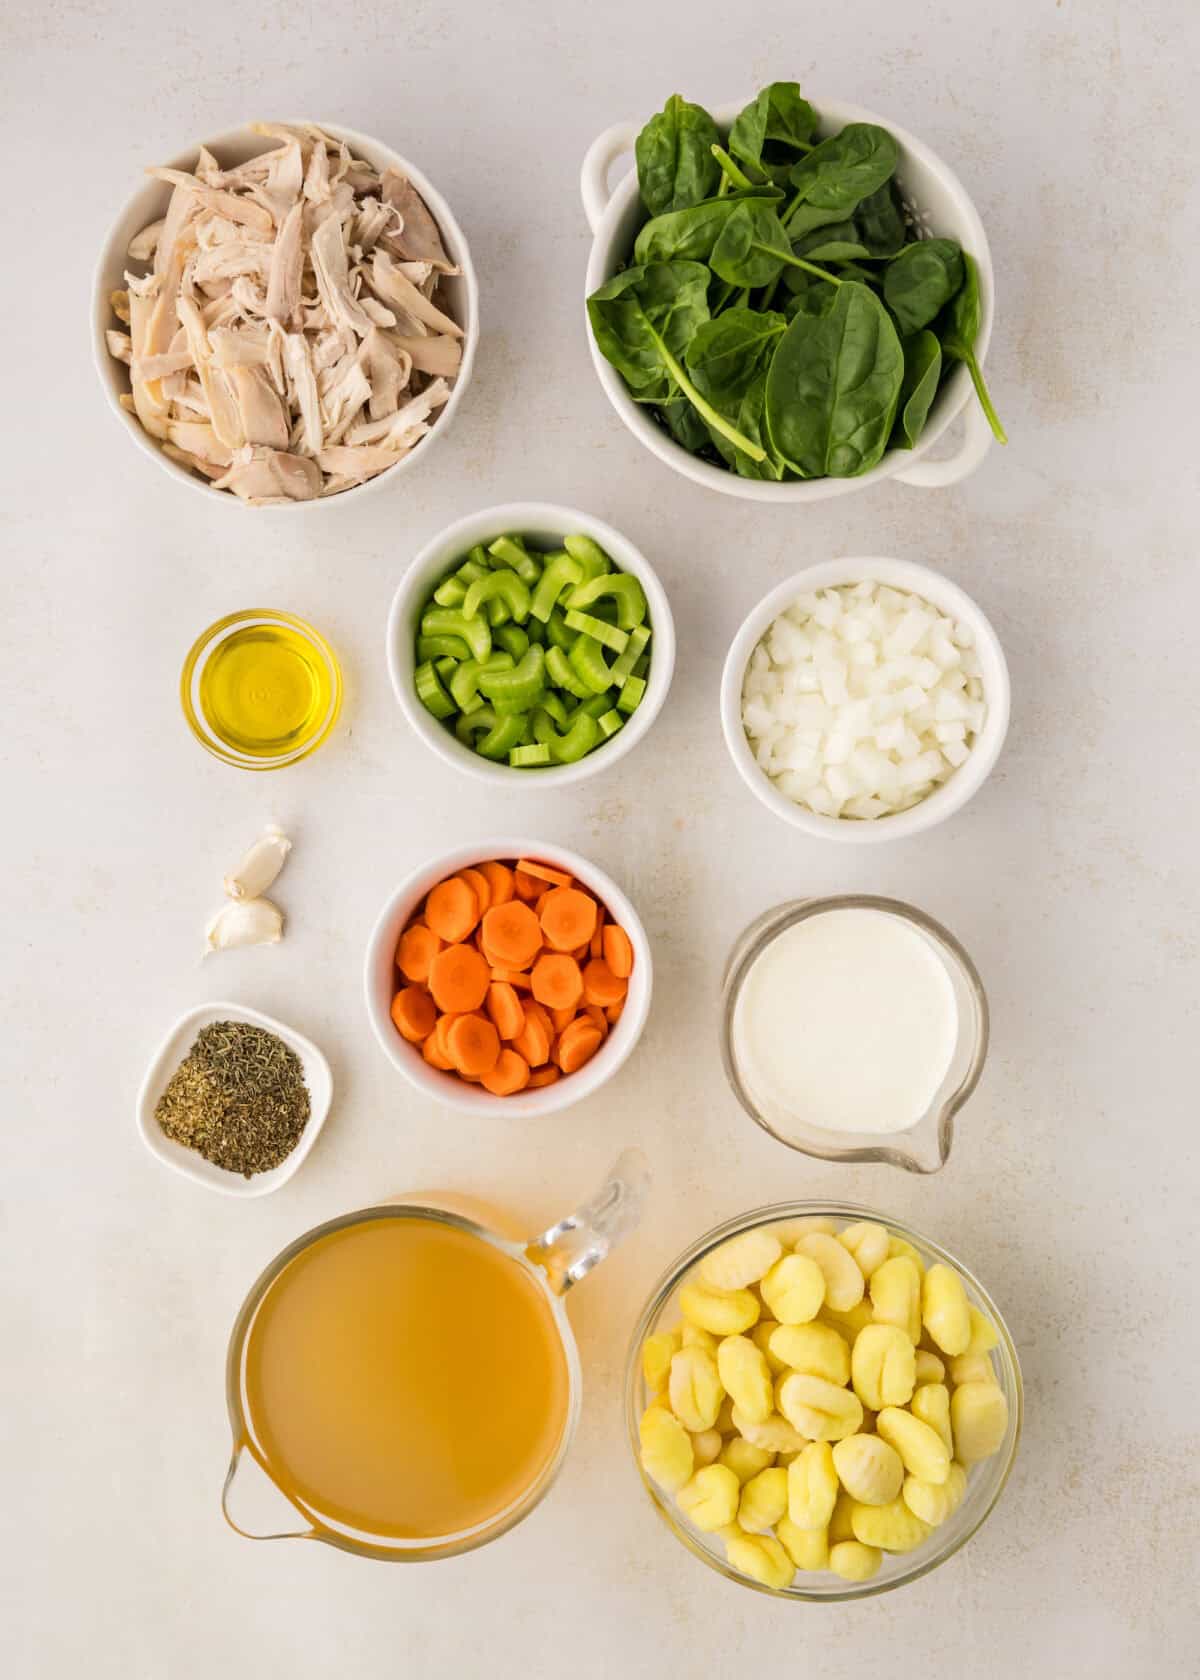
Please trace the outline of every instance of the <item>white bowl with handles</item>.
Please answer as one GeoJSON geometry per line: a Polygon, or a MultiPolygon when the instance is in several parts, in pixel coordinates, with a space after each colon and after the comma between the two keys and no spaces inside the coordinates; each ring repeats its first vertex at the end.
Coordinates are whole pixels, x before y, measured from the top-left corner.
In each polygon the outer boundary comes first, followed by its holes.
{"type": "MultiPolygon", "coordinates": [[[[395,484],[418,463],[425,460],[432,445],[446,434],[471,379],[479,330],[478,283],[467,242],[446,200],[419,169],[388,146],[360,132],[337,124],[318,123],[325,133],[346,143],[352,155],[382,172],[390,166],[407,176],[437,222],[447,254],[462,272],[443,281],[445,309],[463,329],[462,359],[451,392],[427,435],[412,451],[376,477],[337,494],[253,511],[260,514],[324,509],[360,499],[395,484]]],[[[209,503],[246,507],[247,503],[230,491],[213,492],[209,483],[169,457],[119,400],[130,391],[129,369],[109,354],[105,330],[119,325],[109,302],[111,292],[124,288],[128,244],[135,235],[164,214],[173,190],[167,182],[146,177],[116,216],[98,257],[93,280],[92,327],[93,359],[109,407],[138,450],[177,482],[203,494],[209,503]]],[[[229,168],[277,147],[280,141],[242,126],[204,138],[167,160],[166,167],[192,173],[203,145],[229,168]]]]}
{"type": "MultiPolygon", "coordinates": [[[[888,449],[877,465],[859,476],[776,482],[752,480],[697,458],[676,442],[631,395],[618,371],[601,353],[585,321],[593,363],[606,396],[623,423],[658,459],[694,482],[734,497],[776,504],[806,503],[859,491],[886,479],[923,488],[941,488],[958,482],[979,467],[993,439],[964,364],[955,365],[936,396],[915,449],[888,449]],[[933,460],[929,454],[960,414],[966,422],[955,452],[933,460]]],[[[977,264],[981,315],[975,350],[980,367],[984,364],[994,317],[994,273],[988,243],[979,215],[957,176],[929,147],[892,121],[846,102],[813,98],[823,136],[835,133],[849,123],[870,123],[886,128],[901,149],[896,176],[904,201],[928,232],[956,240],[977,264]]],[[[600,134],[584,156],[580,184],[583,207],[594,237],[586,274],[585,299],[626,265],[645,213],[639,197],[636,171],[632,169],[611,189],[608,183],[613,164],[632,151],[642,123],[622,122],[600,134]]],[[[725,133],[747,101],[713,107],[711,115],[725,133]]]]}

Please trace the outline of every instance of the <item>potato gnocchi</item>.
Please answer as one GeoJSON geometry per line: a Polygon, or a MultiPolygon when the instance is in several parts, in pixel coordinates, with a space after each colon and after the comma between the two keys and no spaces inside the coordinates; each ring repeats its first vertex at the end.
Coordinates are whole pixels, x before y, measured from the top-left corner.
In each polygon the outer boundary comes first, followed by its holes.
{"type": "Polygon", "coordinates": [[[959,1272],[941,1261],[927,1267],[917,1249],[877,1221],[837,1222],[824,1218],[770,1224],[742,1232],[708,1253],[679,1289],[680,1323],[649,1335],[640,1352],[647,1404],[640,1425],[642,1469],[709,1543],[722,1546],[731,1567],[774,1592],[788,1588],[798,1571],[865,1583],[878,1572],[886,1555],[917,1551],[957,1511],[968,1491],[970,1467],[1000,1450],[1009,1432],[1008,1406],[991,1358],[999,1333],[969,1297],[959,1272]]]}

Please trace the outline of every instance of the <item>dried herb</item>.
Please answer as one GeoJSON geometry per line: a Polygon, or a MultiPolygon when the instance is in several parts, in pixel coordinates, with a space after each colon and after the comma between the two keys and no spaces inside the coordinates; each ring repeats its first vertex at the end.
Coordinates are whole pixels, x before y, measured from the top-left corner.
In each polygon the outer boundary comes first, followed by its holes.
{"type": "Polygon", "coordinates": [[[247,1177],[272,1169],[285,1160],[299,1141],[312,1109],[301,1063],[294,1051],[275,1034],[246,1022],[215,1022],[200,1031],[191,1050],[174,1073],[156,1107],[155,1116],[164,1134],[219,1166],[247,1177]]]}

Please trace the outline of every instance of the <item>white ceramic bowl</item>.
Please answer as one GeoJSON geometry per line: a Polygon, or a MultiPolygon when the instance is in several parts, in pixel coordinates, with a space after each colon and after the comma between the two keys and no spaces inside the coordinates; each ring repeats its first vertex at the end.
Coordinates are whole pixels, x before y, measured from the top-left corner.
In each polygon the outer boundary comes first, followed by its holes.
{"type": "Polygon", "coordinates": [[[484,1118],[523,1118],[546,1115],[566,1108],[593,1094],[619,1070],[640,1038],[649,1010],[652,987],[652,952],[641,920],[628,897],[602,869],[572,851],[537,840],[501,837],[461,846],[426,863],[411,873],[391,895],[380,913],[368,943],[364,977],[367,1012],[379,1044],[392,1064],[426,1097],[467,1114],[484,1118]],[[523,858],[543,862],[572,875],[596,895],[630,937],[635,955],[624,1010],[598,1051],[582,1068],[546,1087],[500,1098],[426,1064],[419,1049],[401,1037],[390,1018],[390,1007],[397,983],[395,952],[399,937],[417,905],[437,882],[481,861],[523,858]]]}
{"type": "MultiPolygon", "coordinates": [[[[918,445],[912,450],[889,449],[875,467],[858,477],[779,482],[749,480],[695,457],[672,439],[641,404],[634,401],[619,373],[602,355],[585,320],[594,367],[608,399],[627,428],[664,463],[695,482],[734,497],[773,503],[807,503],[860,490],[889,477],[909,485],[934,488],[957,482],[978,467],[993,438],[963,365],[956,366],[937,394],[918,445]],[[957,415],[965,414],[965,431],[955,453],[932,461],[928,456],[957,415]]],[[[891,120],[844,102],[812,97],[825,137],[856,121],[885,127],[898,143],[901,155],[896,177],[904,197],[929,233],[956,239],[978,264],[982,320],[975,349],[982,367],[991,335],[994,309],[994,276],[988,243],[979,216],[959,179],[931,149],[891,120]]],[[[626,265],[644,215],[633,169],[610,191],[607,178],[616,159],[631,151],[641,124],[619,123],[596,138],[584,158],[580,192],[594,239],[586,273],[585,298],[626,265]]],[[[724,132],[747,101],[712,108],[713,119],[724,132]]]]}
{"type": "Polygon", "coordinates": [[[779,817],[814,837],[859,845],[876,844],[912,835],[937,825],[963,806],[985,781],[1000,754],[1009,724],[1010,682],[1002,647],[992,626],[976,603],[959,587],[932,570],[912,562],[885,558],[844,558],[830,561],[802,570],[770,592],[748,615],[731,645],[723,670],[720,701],[723,733],[735,766],[753,793],[779,817]],[[863,581],[869,578],[923,598],[971,627],[981,665],[986,717],[970,756],[948,781],[911,809],[871,821],[823,817],[793,802],[777,789],[755,761],[741,718],[742,687],[749,658],[771,624],[801,593],[863,581]]]}
{"type": "Polygon", "coordinates": [[[388,618],[386,649],[389,669],[397,700],[414,731],[443,761],[484,783],[540,791],[581,781],[616,764],[647,734],[666,698],[674,669],[675,643],[673,620],[665,591],[645,556],[616,529],[578,510],[547,503],[521,502],[483,509],[446,528],[420,551],[398,587],[388,618]],[[580,532],[592,536],[620,569],[637,577],[646,595],[652,632],[646,691],[638,708],[615,736],[576,763],[533,770],[518,769],[483,758],[465,745],[423,706],[415,691],[415,643],[420,617],[433,590],[476,543],[487,543],[504,533],[518,533],[547,549],[560,545],[564,536],[580,532]]]}
{"type": "Polygon", "coordinates": [[[216,1002],[187,1010],[173,1025],[150,1063],[137,1098],[136,1121],[142,1140],[149,1152],[164,1165],[221,1194],[244,1199],[262,1197],[282,1187],[294,1175],[312,1149],[328,1115],[332,1097],[332,1074],[326,1058],[311,1041],[276,1019],[244,1006],[227,1002],[216,1002]],[[155,1119],[155,1108],[173,1074],[189,1052],[201,1028],[223,1021],[245,1022],[271,1032],[285,1042],[300,1059],[310,1096],[311,1112],[300,1139],[293,1151],[278,1167],[248,1178],[220,1167],[166,1136],[155,1119]]]}
{"type": "MultiPolygon", "coordinates": [[[[394,150],[366,135],[340,125],[319,123],[324,132],[345,141],[352,154],[380,171],[393,166],[411,180],[437,222],[446,251],[462,272],[442,283],[446,311],[464,328],[463,358],[450,395],[427,436],[395,465],[361,485],[331,496],[292,503],[254,512],[309,511],[337,506],[393,485],[428,456],[429,450],[447,431],[470,382],[478,339],[478,285],[466,239],[444,198],[421,171],[394,150]]],[[[129,239],[164,213],[173,189],[166,183],[148,177],[121,209],[100,252],[94,275],[92,319],[93,359],[111,410],[140,451],[178,482],[204,494],[210,502],[245,507],[246,503],[231,492],[212,492],[210,485],[168,457],[118,399],[130,390],[128,369],[108,353],[105,330],[118,324],[108,303],[111,291],[123,288],[129,239]]],[[[166,162],[168,167],[192,172],[202,143],[229,168],[280,145],[279,141],[242,127],[228,130],[196,143],[166,162]]]]}

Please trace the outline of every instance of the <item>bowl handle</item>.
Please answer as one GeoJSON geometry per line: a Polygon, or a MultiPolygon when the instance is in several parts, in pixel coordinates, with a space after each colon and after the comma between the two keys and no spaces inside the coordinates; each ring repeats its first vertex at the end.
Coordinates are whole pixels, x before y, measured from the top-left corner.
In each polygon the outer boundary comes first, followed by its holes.
{"type": "Polygon", "coordinates": [[[970,475],[981,463],[993,440],[992,430],[973,396],[964,416],[964,426],[957,450],[948,457],[915,461],[911,466],[892,475],[896,482],[923,488],[940,488],[954,484],[970,475]]]}
{"type": "Polygon", "coordinates": [[[650,1181],[647,1161],[641,1150],[631,1148],[624,1150],[610,1168],[602,1185],[587,1202],[526,1243],[526,1256],[533,1264],[542,1266],[555,1293],[561,1295],[588,1274],[639,1224],[650,1181]]]}
{"type": "Polygon", "coordinates": [[[608,177],[612,165],[621,154],[632,151],[639,127],[629,121],[614,125],[599,135],[588,148],[581,167],[580,188],[585,214],[593,235],[597,233],[604,213],[611,198],[608,177]]]}

